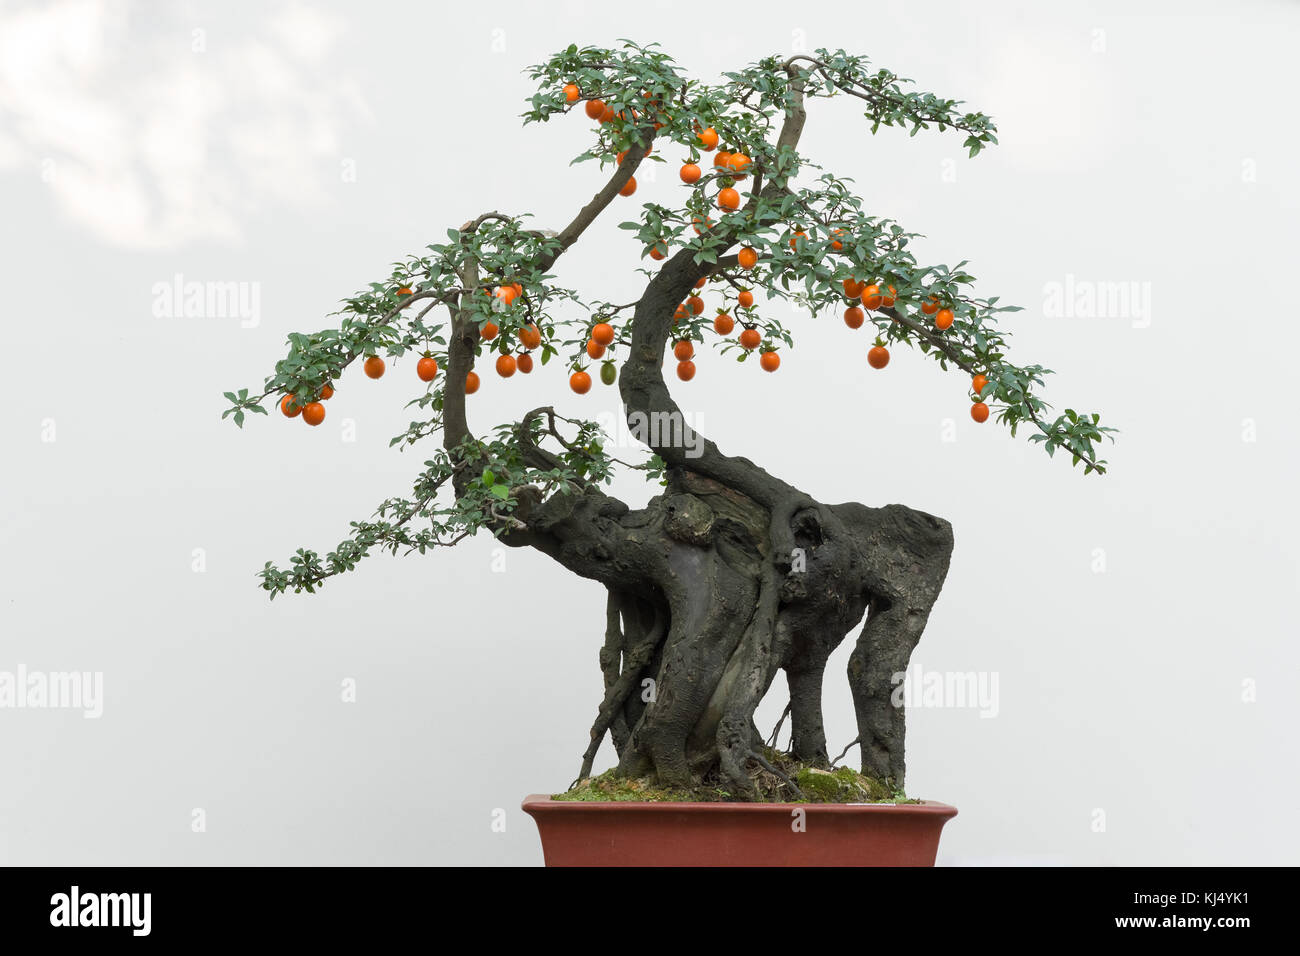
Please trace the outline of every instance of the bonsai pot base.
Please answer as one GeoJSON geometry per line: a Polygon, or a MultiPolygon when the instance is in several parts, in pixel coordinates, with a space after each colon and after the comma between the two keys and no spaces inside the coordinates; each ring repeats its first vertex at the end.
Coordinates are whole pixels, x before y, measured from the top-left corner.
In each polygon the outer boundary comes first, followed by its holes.
{"type": "Polygon", "coordinates": [[[538,824],[546,866],[934,866],[942,826],[957,813],[956,807],[929,801],[906,804],[821,804],[556,801],[545,795],[529,795],[521,806],[538,824]]]}

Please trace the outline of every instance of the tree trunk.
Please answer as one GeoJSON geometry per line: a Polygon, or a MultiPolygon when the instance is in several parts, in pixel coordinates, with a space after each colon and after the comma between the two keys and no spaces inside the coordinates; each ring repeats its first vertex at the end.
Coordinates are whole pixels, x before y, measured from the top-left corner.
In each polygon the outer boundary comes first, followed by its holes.
{"type": "Polygon", "coordinates": [[[611,591],[605,642],[599,655],[606,688],[579,776],[589,776],[597,748],[607,732],[611,733],[623,775],[652,777],[664,786],[689,786],[720,779],[739,797],[758,798],[750,773],[762,750],[752,716],[779,670],[784,669],[791,695],[792,753],[804,763],[828,766],[820,691],[826,660],[867,611],[867,619],[849,663],[849,683],[859,724],[863,773],[901,789],[905,777],[903,711],[890,700],[946,574],[953,539],[945,521],[901,506],[821,505],[810,501],[784,520],[795,546],[791,554],[773,554],[772,512],[731,488],[693,472],[673,468],[665,492],[642,509],[632,510],[597,491],[548,499],[529,513],[528,530],[505,535],[506,543],[537,547],[579,575],[603,582],[611,591]]]}
{"type": "MultiPolygon", "coordinates": [[[[870,609],[850,662],[849,682],[859,725],[863,772],[895,788],[904,783],[904,714],[891,700],[898,673],[904,671],[947,573],[952,546],[951,526],[943,520],[902,506],[824,505],[745,459],[726,456],[710,441],[691,430],[663,381],[661,366],[676,306],[710,267],[678,254],[656,274],[636,307],[630,353],[621,370],[620,388],[630,428],[667,464],[667,490],[638,511],[590,487],[582,494],[554,496],[527,510],[527,529],[502,536],[508,544],[534,546],[578,574],[605,583],[612,593],[602,657],[605,691],[581,771],[585,777],[604,733],[612,733],[622,774],[651,776],[665,786],[687,786],[719,778],[740,798],[759,799],[749,769],[764,759],[752,716],[779,670],[785,669],[790,690],[794,756],[813,765],[828,765],[821,706],[822,674],[830,655],[870,609]],[[646,429],[649,420],[668,427],[646,429]]],[[[524,450],[543,468],[554,464],[548,453],[527,442],[524,450]]]]}

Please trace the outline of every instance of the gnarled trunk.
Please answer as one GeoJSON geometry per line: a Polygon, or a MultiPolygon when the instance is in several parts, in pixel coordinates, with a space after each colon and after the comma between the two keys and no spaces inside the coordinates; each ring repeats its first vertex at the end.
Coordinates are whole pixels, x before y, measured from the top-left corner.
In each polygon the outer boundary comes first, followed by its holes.
{"type": "MultiPolygon", "coordinates": [[[[574,572],[605,583],[611,592],[605,643],[599,655],[606,688],[581,770],[585,777],[604,733],[611,732],[623,774],[652,776],[665,786],[688,786],[718,772],[736,795],[758,798],[748,767],[765,762],[752,716],[780,669],[787,671],[794,756],[815,766],[829,763],[822,721],[821,688],[826,660],[867,612],[849,667],[864,774],[901,789],[905,776],[903,707],[893,705],[894,674],[905,670],[947,572],[953,544],[948,522],[902,506],[824,505],[743,458],[724,456],[712,442],[692,431],[663,381],[661,365],[676,306],[708,268],[681,254],[664,264],[636,306],[630,353],[621,370],[620,388],[630,427],[667,465],[667,489],[643,509],[635,510],[591,487],[579,495],[556,495],[525,512],[526,529],[504,535],[507,544],[536,546],[574,572]]],[[[542,466],[553,464],[546,452],[525,441],[526,452],[542,466]]]]}
{"type": "Polygon", "coordinates": [[[897,672],[904,671],[946,574],[952,543],[949,524],[903,506],[822,505],[809,501],[784,519],[793,546],[787,554],[773,551],[772,512],[740,493],[698,473],[673,468],[665,493],[635,511],[596,491],[549,499],[530,512],[527,532],[511,533],[505,541],[538,547],[578,574],[604,582],[611,592],[606,637],[599,656],[606,688],[580,774],[587,777],[600,740],[611,733],[623,774],[653,777],[666,786],[690,786],[718,773],[738,795],[757,798],[749,772],[751,761],[763,762],[753,714],[780,669],[785,669],[791,694],[792,751],[799,760],[824,767],[828,761],[822,722],[821,687],[826,660],[866,612],[867,618],[851,658],[848,677],[858,721],[863,773],[900,788],[904,780],[904,713],[891,702],[897,672]]]}

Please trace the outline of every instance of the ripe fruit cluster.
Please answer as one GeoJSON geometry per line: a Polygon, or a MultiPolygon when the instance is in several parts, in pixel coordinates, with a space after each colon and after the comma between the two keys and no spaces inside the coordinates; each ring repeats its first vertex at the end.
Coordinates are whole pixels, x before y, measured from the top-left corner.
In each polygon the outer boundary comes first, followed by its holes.
{"type": "MultiPolygon", "coordinates": [[[[494,367],[499,377],[508,378],[517,373],[530,374],[534,367],[534,360],[530,352],[541,345],[541,333],[533,323],[527,323],[518,330],[517,337],[521,349],[514,353],[502,350],[495,361],[494,367]]],[[[523,287],[518,281],[497,286],[491,293],[496,301],[495,309],[507,309],[523,298],[523,287]]],[[[502,331],[496,323],[490,320],[480,327],[480,336],[485,342],[497,341],[502,331]]],[[[466,378],[466,394],[472,394],[482,385],[479,376],[471,371],[466,378]]],[[[503,337],[500,341],[503,347],[506,341],[503,337]]]]}
{"type": "MultiPolygon", "coordinates": [[[[851,329],[859,329],[864,325],[867,311],[892,308],[896,302],[897,290],[892,284],[882,290],[878,283],[867,283],[849,277],[842,284],[848,305],[843,314],[845,324],[851,329]]],[[[937,296],[931,296],[920,305],[923,315],[934,316],[934,327],[940,331],[948,330],[954,322],[954,311],[948,307],[943,307],[937,296]]],[[[889,364],[890,354],[883,339],[878,337],[868,352],[868,364],[874,369],[883,369],[889,364]]],[[[977,422],[986,422],[990,411],[985,404],[977,400],[972,408],[972,418],[977,422]]],[[[972,380],[977,399],[987,381],[986,376],[978,375],[972,380]]],[[[836,239],[831,246],[838,251],[844,245],[836,239]]],[[[831,235],[843,235],[842,231],[838,230],[831,235]]],[[[804,234],[798,230],[796,236],[804,234]]]]}
{"type": "Polygon", "coordinates": [[[318,426],[324,421],[325,413],[323,402],[334,394],[334,389],[327,384],[322,390],[318,400],[299,404],[297,396],[288,394],[283,396],[280,403],[280,409],[287,418],[294,418],[300,415],[305,423],[311,426],[318,426]]]}
{"type": "MultiPolygon", "coordinates": [[[[709,181],[717,181],[716,205],[724,214],[739,210],[743,200],[736,186],[748,178],[754,161],[742,149],[719,149],[721,138],[716,128],[696,128],[696,147],[703,152],[715,152],[709,181]]],[[[864,326],[868,311],[893,308],[897,299],[896,287],[850,277],[842,282],[848,305],[844,312],[845,325],[855,330],[864,326]]],[[[535,365],[531,351],[541,345],[541,333],[531,322],[517,332],[521,350],[513,355],[500,346],[494,367],[501,378],[530,373],[535,365]]],[[[617,337],[613,326],[603,321],[593,325],[584,349],[591,360],[604,360],[599,377],[606,385],[615,383],[617,369],[605,354],[617,337]]],[[[735,342],[747,352],[760,351],[759,366],[768,373],[777,371],[782,358],[772,346],[763,347],[763,333],[742,316],[743,327],[735,342]]],[[[689,337],[678,338],[672,346],[679,380],[691,381],[696,373],[694,344],[689,337]]],[[[296,396],[284,395],[280,406],[286,417],[302,416],[311,426],[322,423],[325,413],[321,400],[298,406],[296,396]]],[[[922,314],[934,317],[934,327],[942,332],[952,326],[955,312],[931,295],[921,306],[922,314]]],[[[597,97],[587,98],[584,109],[588,117],[602,124],[627,117],[597,97]]],[[[524,295],[519,283],[513,282],[483,291],[494,296],[500,308],[508,308],[524,295]]],[[[426,384],[435,380],[440,365],[428,350],[416,363],[417,377],[426,384]]],[[[976,396],[970,413],[976,422],[986,421],[990,410],[979,398],[987,379],[977,374],[972,383],[976,396]]],[[[674,326],[682,319],[702,315],[705,302],[695,293],[677,308],[674,326]]],[[[679,179],[695,189],[706,178],[697,161],[686,161],[680,168],[679,179]]],[[[868,362],[874,369],[885,369],[891,357],[883,339],[878,338],[868,352],[868,362]]],[[[584,367],[573,368],[569,385],[576,394],[586,394],[592,388],[592,376],[584,367]]],[[[711,325],[719,336],[731,336],[737,321],[720,308],[711,325]]],[[[758,265],[758,252],[750,246],[741,246],[735,258],[741,270],[752,270],[758,265]]],[[[377,355],[368,355],[362,364],[366,376],[376,380],[385,373],[385,361],[377,355]]],[[[808,236],[803,226],[792,224],[788,245],[797,252],[804,248],[808,236]]],[[[490,319],[479,328],[484,342],[496,341],[502,330],[490,319]]],[[[567,83],[562,90],[566,104],[575,104],[583,98],[577,83],[567,83]]],[[[742,288],[736,298],[737,308],[749,311],[754,305],[754,293],[742,288]]],[[[669,247],[658,241],[645,251],[651,260],[666,260],[669,247]]],[[[832,231],[830,249],[841,253],[845,247],[843,228],[832,231]]],[[[482,382],[472,370],[466,375],[465,394],[475,394],[482,382]]],[[[713,227],[711,218],[696,216],[692,220],[697,235],[713,227]]],[[[619,194],[633,196],[637,187],[635,177],[629,177],[619,194]]],[[[397,289],[397,296],[410,296],[413,290],[404,284],[397,289]]],[[[647,112],[662,106],[647,95],[647,112]]],[[[327,385],[319,399],[327,399],[334,389],[327,385]]],[[[617,165],[623,165],[626,150],[615,157],[617,165]]],[[[701,289],[708,280],[701,278],[695,288],[701,289]]],[[[637,119],[637,110],[629,110],[633,122],[637,119]]]]}
{"type": "MultiPolygon", "coordinates": [[[[773,347],[760,348],[763,344],[762,333],[748,320],[742,319],[744,326],[735,341],[748,352],[760,350],[759,366],[766,371],[773,372],[779,368],[782,359],[773,347]]],[[[694,378],[697,370],[694,361],[694,347],[689,338],[681,338],[673,346],[674,356],[678,362],[677,375],[683,381],[689,381],[694,378]]],[[[682,320],[703,314],[705,306],[704,300],[697,294],[692,293],[676,310],[673,323],[676,327],[682,320]]],[[[724,309],[719,309],[712,322],[713,330],[720,336],[730,336],[736,327],[736,320],[724,309]]],[[[749,289],[739,289],[735,302],[739,309],[748,311],[754,306],[754,294],[749,289]]],[[[705,277],[696,282],[696,289],[702,289],[709,280],[705,277]]]]}
{"type": "MultiPolygon", "coordinates": [[[[594,360],[606,359],[601,365],[600,374],[601,381],[608,386],[614,384],[617,374],[613,361],[606,358],[607,349],[616,342],[617,334],[613,326],[603,321],[592,326],[585,349],[588,357],[594,360]]],[[[586,394],[592,386],[591,374],[582,368],[577,368],[570,374],[570,387],[576,394],[586,394]]]]}

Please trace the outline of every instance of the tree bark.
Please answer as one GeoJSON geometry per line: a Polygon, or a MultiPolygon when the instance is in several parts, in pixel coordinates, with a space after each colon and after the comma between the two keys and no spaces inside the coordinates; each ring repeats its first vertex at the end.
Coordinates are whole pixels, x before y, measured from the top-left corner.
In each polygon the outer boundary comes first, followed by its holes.
{"type": "MultiPolygon", "coordinates": [[[[629,352],[619,374],[620,392],[629,426],[667,465],[667,490],[637,511],[591,487],[580,494],[554,496],[530,509],[524,530],[505,533],[506,544],[536,547],[575,573],[605,583],[611,594],[601,665],[605,688],[580,773],[587,776],[601,739],[611,733],[623,775],[649,775],[668,787],[719,781],[739,798],[759,799],[752,774],[756,765],[770,771],[752,715],[783,668],[791,696],[792,750],[797,759],[816,766],[829,766],[821,702],[824,667],[831,654],[867,614],[847,672],[860,733],[862,772],[900,789],[904,782],[904,713],[892,703],[896,674],[904,671],[947,573],[953,544],[947,521],[901,506],[825,505],[742,457],[731,457],[690,427],[663,380],[662,363],[677,307],[714,266],[694,263],[694,252],[686,247],[664,262],[635,306],[629,352]],[[672,426],[657,431],[643,427],[653,420],[672,426]]],[[[637,146],[620,172],[565,231],[566,247],[617,191],[645,152],[637,146]]],[[[787,64],[794,94],[777,143],[794,149],[804,125],[803,86],[798,70],[787,64]]],[[[472,344],[468,331],[454,328],[449,374],[459,380],[464,360],[455,343],[472,344]]],[[[547,453],[529,444],[525,452],[542,467],[552,467],[547,453]]],[[[719,268],[732,262],[726,235],[719,233],[719,268]]],[[[786,188],[769,181],[762,194],[773,197],[786,188]]]]}
{"type": "MultiPolygon", "coordinates": [[[[862,772],[896,788],[905,784],[904,713],[891,699],[946,575],[952,544],[951,526],[941,519],[902,506],[822,505],[793,490],[801,504],[795,509],[769,508],[712,477],[678,468],[669,470],[667,490],[636,511],[595,489],[543,501],[528,514],[528,530],[505,534],[506,544],[536,547],[579,575],[604,583],[611,590],[605,641],[599,658],[605,686],[579,776],[589,776],[600,740],[611,734],[622,775],[652,777],[661,785],[686,787],[719,780],[740,798],[758,799],[751,774],[762,745],[752,715],[782,669],[791,695],[792,755],[811,766],[828,766],[821,697],[825,662],[866,613],[867,618],[850,659],[848,678],[860,732],[862,772]],[[793,542],[793,554],[776,555],[773,542],[780,537],[793,542]]],[[[748,487],[780,487],[751,464],[748,487]]]]}

